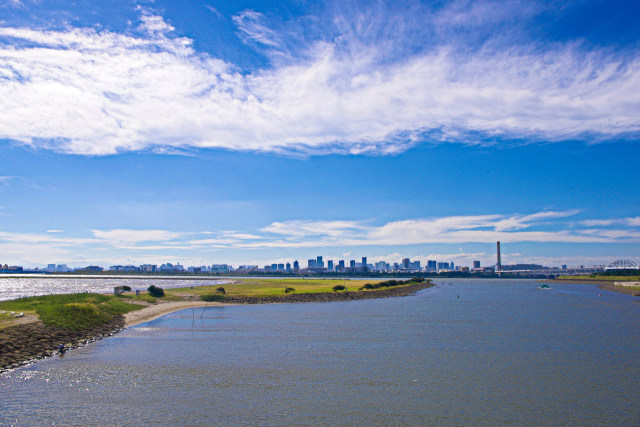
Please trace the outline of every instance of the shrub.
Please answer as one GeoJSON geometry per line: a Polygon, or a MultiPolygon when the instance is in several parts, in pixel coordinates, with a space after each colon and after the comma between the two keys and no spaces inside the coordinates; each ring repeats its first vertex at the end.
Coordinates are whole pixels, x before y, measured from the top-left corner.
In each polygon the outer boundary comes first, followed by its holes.
{"type": "Polygon", "coordinates": [[[338,291],[345,290],[345,286],[341,285],[337,285],[332,288],[334,292],[338,291]]]}
{"type": "Polygon", "coordinates": [[[285,293],[294,292],[295,290],[294,288],[290,287],[285,287],[284,292],[285,293]]]}
{"type": "Polygon", "coordinates": [[[225,295],[215,294],[206,294],[200,296],[200,300],[202,301],[209,302],[218,302],[226,300],[226,296],[225,295]]]}
{"type": "Polygon", "coordinates": [[[154,285],[150,285],[147,290],[150,296],[151,295],[153,297],[163,297],[165,296],[164,291],[163,289],[154,285]]]}
{"type": "Polygon", "coordinates": [[[124,285],[122,286],[118,286],[114,287],[114,295],[119,295],[124,292],[129,292],[132,290],[130,286],[124,285]]]}
{"type": "Polygon", "coordinates": [[[226,292],[224,287],[219,287],[215,290],[218,292],[222,294],[225,294],[226,296],[226,292]]]}
{"type": "Polygon", "coordinates": [[[365,284],[361,289],[365,289],[369,290],[371,289],[375,289],[374,285],[373,285],[369,283],[365,284]]]}

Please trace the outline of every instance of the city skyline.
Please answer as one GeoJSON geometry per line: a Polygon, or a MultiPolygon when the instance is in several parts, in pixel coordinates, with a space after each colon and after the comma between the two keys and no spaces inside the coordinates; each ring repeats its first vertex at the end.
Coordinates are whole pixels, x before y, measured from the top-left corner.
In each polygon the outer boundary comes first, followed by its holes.
{"type": "Polygon", "coordinates": [[[445,260],[460,265],[495,263],[495,240],[503,243],[503,264],[606,265],[618,259],[640,260],[640,99],[640,29],[635,21],[640,5],[632,1],[557,3],[545,1],[366,2],[306,2],[126,1],[77,5],[62,1],[0,0],[0,263],[38,267],[60,262],[73,266],[180,262],[186,265],[285,263],[294,259],[304,262],[322,252],[327,260],[368,258],[370,262],[394,259],[445,260]]]}

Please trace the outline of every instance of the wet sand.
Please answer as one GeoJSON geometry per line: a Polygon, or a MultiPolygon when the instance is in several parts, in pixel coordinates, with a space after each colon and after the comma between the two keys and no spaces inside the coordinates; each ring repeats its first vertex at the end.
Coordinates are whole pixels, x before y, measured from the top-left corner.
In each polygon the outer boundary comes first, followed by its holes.
{"type": "Polygon", "coordinates": [[[183,309],[195,307],[214,306],[229,305],[214,302],[192,301],[179,301],[181,302],[176,302],[156,303],[158,304],[148,306],[143,309],[128,313],[124,315],[125,321],[125,327],[133,326],[156,319],[160,317],[183,309]]]}

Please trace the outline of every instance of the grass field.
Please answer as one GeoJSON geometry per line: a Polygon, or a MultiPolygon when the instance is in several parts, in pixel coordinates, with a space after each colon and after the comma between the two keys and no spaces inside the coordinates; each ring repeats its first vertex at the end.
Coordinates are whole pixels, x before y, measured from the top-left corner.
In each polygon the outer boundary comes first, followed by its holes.
{"type": "MultiPolygon", "coordinates": [[[[0,311],[4,311],[37,315],[45,325],[52,325],[74,330],[84,329],[106,323],[113,319],[114,315],[123,314],[143,308],[144,306],[127,302],[115,296],[91,293],[77,293],[75,294],[47,295],[22,298],[6,301],[0,301],[0,311]]],[[[10,321],[12,318],[6,314],[0,314],[0,320],[10,321]]]]}
{"type": "Polygon", "coordinates": [[[377,283],[383,280],[353,280],[331,279],[311,279],[297,278],[287,279],[275,278],[273,279],[235,279],[233,284],[205,286],[198,286],[191,288],[181,288],[165,289],[165,293],[169,296],[194,295],[200,295],[216,293],[216,289],[221,286],[225,289],[227,296],[256,296],[258,297],[284,294],[285,287],[294,288],[296,293],[308,293],[333,292],[333,287],[337,285],[345,285],[349,290],[354,291],[367,283],[377,283]]]}

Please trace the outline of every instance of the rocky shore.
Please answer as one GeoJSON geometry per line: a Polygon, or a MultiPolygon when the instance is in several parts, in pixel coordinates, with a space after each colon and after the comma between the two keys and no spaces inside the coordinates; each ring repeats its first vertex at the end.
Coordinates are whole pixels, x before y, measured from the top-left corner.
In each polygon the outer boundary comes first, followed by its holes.
{"type": "Polygon", "coordinates": [[[257,304],[280,303],[328,302],[337,301],[344,301],[364,299],[370,299],[394,297],[405,296],[430,287],[435,286],[432,283],[426,282],[402,286],[385,288],[372,291],[358,291],[319,293],[302,293],[298,294],[294,293],[262,297],[238,296],[227,296],[224,302],[234,304],[257,304]]]}
{"type": "Polygon", "coordinates": [[[8,327],[0,330],[0,372],[34,362],[40,359],[58,354],[58,346],[63,343],[67,349],[72,349],[114,334],[122,330],[124,326],[124,316],[117,316],[108,323],[90,329],[79,331],[74,331],[52,326],[47,326],[40,322],[8,327]]]}
{"type": "Polygon", "coordinates": [[[640,291],[633,289],[628,288],[621,286],[616,286],[610,282],[604,282],[606,283],[602,283],[598,284],[598,288],[609,291],[622,293],[634,296],[640,296],[640,291]]]}

